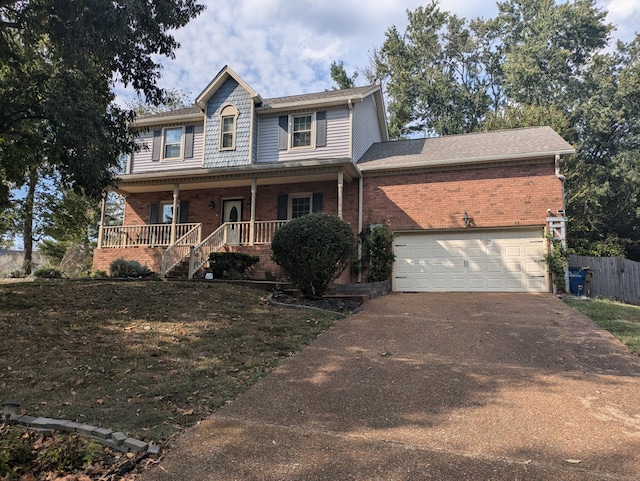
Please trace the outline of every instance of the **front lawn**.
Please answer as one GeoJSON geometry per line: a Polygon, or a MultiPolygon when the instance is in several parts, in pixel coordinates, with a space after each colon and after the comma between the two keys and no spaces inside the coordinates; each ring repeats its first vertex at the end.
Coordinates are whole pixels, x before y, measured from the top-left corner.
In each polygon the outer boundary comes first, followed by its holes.
{"type": "Polygon", "coordinates": [[[0,284],[0,400],[14,399],[20,402],[22,411],[31,415],[72,420],[123,432],[136,438],[162,443],[182,429],[194,424],[237,396],[334,323],[338,317],[322,313],[274,307],[265,302],[265,293],[244,287],[214,283],[141,281],[37,281],[0,284]]]}
{"type": "Polygon", "coordinates": [[[593,299],[589,301],[585,301],[565,299],[565,303],[577,309],[590,318],[600,326],[609,331],[632,351],[640,355],[640,306],[630,305],[604,299],[593,299]]]}

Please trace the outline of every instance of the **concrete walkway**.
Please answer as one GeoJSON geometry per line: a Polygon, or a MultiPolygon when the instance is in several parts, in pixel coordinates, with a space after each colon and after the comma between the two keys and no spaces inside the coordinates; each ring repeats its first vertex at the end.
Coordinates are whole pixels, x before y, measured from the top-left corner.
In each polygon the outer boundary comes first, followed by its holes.
{"type": "Polygon", "coordinates": [[[146,481],[233,480],[582,480],[640,480],[640,359],[592,322],[551,295],[505,294],[429,294],[392,294],[369,302],[363,311],[343,321],[235,401],[180,437],[159,464],[142,476],[146,481]]]}

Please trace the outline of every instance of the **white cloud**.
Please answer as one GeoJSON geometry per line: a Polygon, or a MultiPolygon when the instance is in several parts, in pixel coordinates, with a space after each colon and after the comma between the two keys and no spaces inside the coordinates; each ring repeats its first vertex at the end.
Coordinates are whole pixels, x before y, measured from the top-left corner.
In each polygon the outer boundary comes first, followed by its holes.
{"type": "MultiPolygon", "coordinates": [[[[204,1],[208,7],[201,15],[174,34],[182,46],[176,53],[176,59],[163,59],[163,77],[159,85],[165,88],[178,88],[190,93],[193,100],[226,63],[265,98],[329,89],[333,83],[329,75],[330,65],[333,60],[343,61],[347,72],[351,73],[367,65],[369,51],[383,44],[387,28],[396,25],[401,32],[407,24],[406,11],[413,10],[426,2],[419,0],[297,0],[239,0],[232,2],[204,1]]],[[[628,41],[633,37],[633,28],[640,24],[640,6],[636,0],[601,0],[597,5],[610,11],[608,20],[619,25],[618,34],[628,41]]],[[[484,17],[489,18],[498,14],[495,0],[478,0],[474,2],[461,2],[457,0],[441,0],[440,8],[466,18],[484,17]]],[[[130,92],[117,89],[117,94],[125,98],[132,96],[130,92]]]]}

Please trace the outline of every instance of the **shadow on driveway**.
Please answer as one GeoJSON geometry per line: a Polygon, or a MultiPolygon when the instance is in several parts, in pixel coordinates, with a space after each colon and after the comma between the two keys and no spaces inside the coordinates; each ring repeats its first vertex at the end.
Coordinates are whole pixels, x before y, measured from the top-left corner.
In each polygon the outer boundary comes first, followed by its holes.
{"type": "Polygon", "coordinates": [[[302,480],[346,479],[399,480],[427,479],[448,480],[567,480],[636,479],[640,469],[640,371],[638,357],[580,313],[550,295],[504,294],[393,294],[367,302],[364,310],[340,323],[232,403],[179,438],[158,467],[143,476],[148,480],[302,480]]]}

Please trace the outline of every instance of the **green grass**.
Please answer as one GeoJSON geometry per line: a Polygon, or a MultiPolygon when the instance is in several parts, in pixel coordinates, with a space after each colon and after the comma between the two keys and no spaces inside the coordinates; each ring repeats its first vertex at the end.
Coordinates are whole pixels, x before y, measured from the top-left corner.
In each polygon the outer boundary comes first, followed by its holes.
{"type": "Polygon", "coordinates": [[[265,302],[265,293],[244,287],[213,283],[139,281],[129,282],[104,281],[36,281],[0,284],[0,398],[20,401],[22,412],[32,415],[73,420],[124,432],[135,437],[160,443],[169,440],[176,432],[194,424],[240,394],[336,322],[336,316],[316,312],[274,307],[265,302]]]}
{"type": "Polygon", "coordinates": [[[565,303],[577,309],[590,318],[600,326],[609,331],[635,353],[640,355],[640,307],[603,299],[594,299],[590,301],[581,301],[565,299],[565,303]]]}

